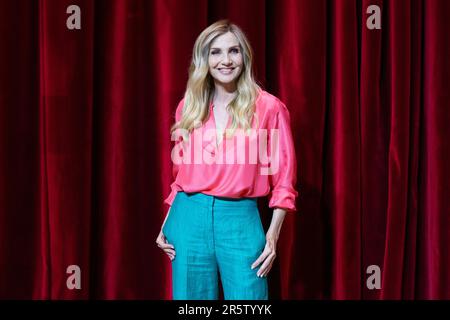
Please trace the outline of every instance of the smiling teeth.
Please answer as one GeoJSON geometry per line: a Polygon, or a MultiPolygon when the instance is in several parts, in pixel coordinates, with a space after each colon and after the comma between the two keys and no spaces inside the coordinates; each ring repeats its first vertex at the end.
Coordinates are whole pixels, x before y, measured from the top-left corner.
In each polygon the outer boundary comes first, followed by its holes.
{"type": "Polygon", "coordinates": [[[231,69],[219,69],[220,72],[226,74],[228,74],[232,72],[234,70],[230,68],[231,69]]]}

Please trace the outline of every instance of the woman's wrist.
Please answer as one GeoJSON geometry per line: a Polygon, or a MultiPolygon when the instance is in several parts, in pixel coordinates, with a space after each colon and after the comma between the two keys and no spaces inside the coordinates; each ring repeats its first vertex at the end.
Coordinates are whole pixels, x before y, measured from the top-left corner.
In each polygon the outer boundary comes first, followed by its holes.
{"type": "Polygon", "coordinates": [[[266,240],[273,240],[277,241],[279,237],[279,233],[275,232],[277,231],[268,230],[266,234],[266,240]]]}

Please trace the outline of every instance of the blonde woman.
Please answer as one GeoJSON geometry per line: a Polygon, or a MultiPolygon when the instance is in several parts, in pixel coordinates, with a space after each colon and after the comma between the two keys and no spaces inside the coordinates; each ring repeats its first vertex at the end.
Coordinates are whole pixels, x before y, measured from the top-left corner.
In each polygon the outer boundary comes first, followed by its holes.
{"type": "Polygon", "coordinates": [[[195,300],[218,299],[219,277],[222,284],[225,300],[268,299],[267,277],[276,256],[277,242],[286,212],[295,212],[297,192],[295,188],[297,167],[288,109],[279,99],[261,89],[255,81],[252,72],[252,50],[246,37],[240,28],[225,19],[208,26],[195,41],[186,92],[176,109],[175,122],[171,129],[172,139],[176,141],[172,154],[174,181],[171,186],[171,194],[164,200],[170,207],[156,241],[158,245],[172,260],[172,299],[195,300]],[[265,234],[258,211],[257,198],[269,195],[269,207],[274,209],[271,224],[265,234]]]}

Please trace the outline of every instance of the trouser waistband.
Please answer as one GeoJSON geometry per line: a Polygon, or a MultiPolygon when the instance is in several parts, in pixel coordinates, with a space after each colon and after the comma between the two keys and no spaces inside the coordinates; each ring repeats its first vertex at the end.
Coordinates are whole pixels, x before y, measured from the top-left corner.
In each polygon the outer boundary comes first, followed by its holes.
{"type": "Polygon", "coordinates": [[[257,206],[257,197],[253,197],[233,198],[225,197],[210,195],[204,193],[196,192],[192,193],[188,193],[183,191],[178,191],[180,197],[184,197],[184,198],[207,206],[226,207],[238,207],[242,208],[244,206],[253,207],[257,206]]]}

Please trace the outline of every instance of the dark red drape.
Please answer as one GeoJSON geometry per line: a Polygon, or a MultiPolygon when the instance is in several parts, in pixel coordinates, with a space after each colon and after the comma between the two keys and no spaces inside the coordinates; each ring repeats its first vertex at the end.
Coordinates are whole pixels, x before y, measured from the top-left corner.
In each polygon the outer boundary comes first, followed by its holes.
{"type": "MultiPolygon", "coordinates": [[[[194,40],[203,28],[221,18],[230,18],[245,30],[255,51],[256,74],[263,87],[281,98],[290,110],[298,160],[299,212],[286,217],[278,247],[278,256],[269,278],[271,298],[289,299],[450,299],[450,258],[449,254],[450,206],[448,192],[450,185],[449,110],[450,2],[446,0],[307,0],[297,1],[185,0],[51,0],[29,1],[0,1],[0,298],[29,299],[162,299],[170,297],[170,261],[154,243],[167,209],[163,202],[172,183],[169,128],[173,121],[175,108],[185,89],[189,61],[194,40]],[[67,7],[74,4],[81,8],[81,30],[66,29],[67,7]],[[382,29],[369,30],[366,26],[368,5],[381,7],[382,29]],[[66,285],[68,265],[81,267],[81,290],[69,290],[66,285]],[[369,265],[379,265],[382,277],[381,289],[369,290],[366,285],[369,265]]],[[[266,227],[271,214],[262,198],[261,211],[266,227]]]]}

